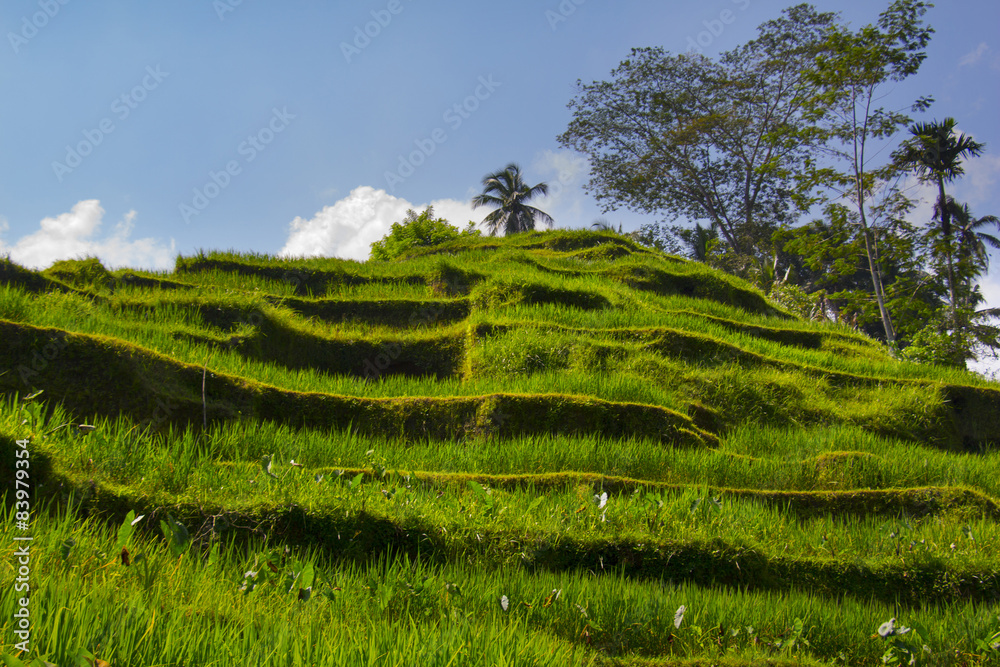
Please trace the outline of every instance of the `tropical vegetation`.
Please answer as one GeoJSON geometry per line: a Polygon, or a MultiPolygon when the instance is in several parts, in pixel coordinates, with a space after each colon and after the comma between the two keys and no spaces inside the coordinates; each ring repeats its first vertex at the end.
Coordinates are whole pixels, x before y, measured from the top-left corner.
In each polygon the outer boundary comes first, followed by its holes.
{"type": "Polygon", "coordinates": [[[755,39],[715,59],[638,48],[605,81],[581,86],[562,143],[589,156],[592,193],[604,203],[667,216],[629,235],[602,219],[587,229],[538,231],[554,219],[528,202],[549,192],[545,182],[529,186],[516,162],[486,176],[473,205],[494,210],[461,230],[427,208],[396,221],[364,262],[213,250],[178,256],[173,271],[110,270],[96,257],[58,261],[41,272],[0,257],[0,420],[1,568],[10,575],[0,593],[0,662],[13,667],[132,665],[591,665],[608,667],[910,665],[969,667],[1000,663],[1000,383],[967,371],[964,363],[983,348],[1000,349],[1000,332],[980,290],[999,221],[956,200],[951,185],[983,147],[947,120],[922,124],[880,104],[885,87],[917,73],[932,33],[919,0],[894,0],[874,24],[851,30],[836,15],[798,4],[761,26],[755,39]],[[902,180],[908,177],[931,183],[937,193],[932,220],[916,220],[902,180]]]}
{"type": "Polygon", "coordinates": [[[486,207],[497,207],[480,223],[487,228],[493,237],[502,231],[506,235],[534,230],[537,222],[551,227],[554,221],[547,213],[527,203],[533,198],[547,194],[548,186],[543,182],[530,187],[524,182],[520,166],[515,163],[510,163],[503,169],[486,175],[483,179],[483,192],[472,199],[473,208],[486,207]]]}
{"type": "MultiPolygon", "coordinates": [[[[108,271],[96,259],[64,261],[41,273],[0,262],[0,442],[7,536],[31,535],[31,652],[20,652],[12,640],[21,594],[9,585],[0,594],[0,632],[6,664],[272,664],[694,665],[819,664],[987,664],[996,657],[1000,580],[996,433],[1000,433],[1000,386],[958,369],[895,359],[885,346],[845,325],[798,319],[744,281],[699,263],[662,254],[613,231],[552,231],[493,237],[466,234],[383,261],[358,262],[215,252],[179,257],[174,272],[108,271]]],[[[7,539],[2,562],[15,564],[19,543],[7,539]]]]}
{"type": "MultiPolygon", "coordinates": [[[[893,0],[873,24],[851,29],[834,13],[824,13],[807,4],[795,5],[759,27],[756,38],[713,59],[695,53],[671,54],[658,47],[635,49],[611,74],[610,81],[578,82],[580,92],[569,104],[574,116],[559,142],[588,156],[592,168],[588,188],[608,211],[622,207],[663,216],[663,220],[644,225],[633,237],[649,246],[690,257],[745,278],[801,315],[849,323],[914,358],[964,367],[968,360],[996,352],[999,328],[989,322],[998,314],[982,307],[975,287],[984,270],[981,261],[967,262],[958,276],[951,220],[964,204],[954,201],[944,189],[964,173],[963,161],[982,155],[984,145],[957,131],[955,119],[923,123],[884,103],[890,88],[918,73],[934,30],[922,20],[930,4],[916,0],[893,0]],[[915,204],[903,182],[911,173],[935,188],[935,221],[914,219],[915,204]],[[696,223],[693,227],[668,223],[680,217],[696,223]],[[899,142],[897,135],[909,126],[912,136],[899,142]]],[[[912,113],[926,112],[934,99],[923,95],[909,104],[912,113]]],[[[983,216],[978,231],[988,235],[993,216],[983,216]]]]}

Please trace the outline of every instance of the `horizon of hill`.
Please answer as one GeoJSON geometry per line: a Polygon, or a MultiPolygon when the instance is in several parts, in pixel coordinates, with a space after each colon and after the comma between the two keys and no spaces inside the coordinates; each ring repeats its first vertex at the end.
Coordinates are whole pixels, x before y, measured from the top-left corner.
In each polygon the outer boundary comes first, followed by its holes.
{"type": "MultiPolygon", "coordinates": [[[[464,237],[381,263],[212,251],[178,257],[174,271],[107,270],[96,258],[62,261],[37,272],[0,258],[0,475],[5,481],[4,534],[31,534],[31,650],[19,655],[14,640],[21,595],[10,585],[0,595],[0,635],[7,664],[243,664],[252,658],[263,664],[758,665],[987,664],[1000,658],[1000,480],[1000,384],[967,371],[897,360],[886,346],[843,325],[800,320],[736,277],[642,246],[614,232],[557,230],[494,237],[464,237]]],[[[15,563],[17,543],[7,540],[2,562],[15,563]]]]}

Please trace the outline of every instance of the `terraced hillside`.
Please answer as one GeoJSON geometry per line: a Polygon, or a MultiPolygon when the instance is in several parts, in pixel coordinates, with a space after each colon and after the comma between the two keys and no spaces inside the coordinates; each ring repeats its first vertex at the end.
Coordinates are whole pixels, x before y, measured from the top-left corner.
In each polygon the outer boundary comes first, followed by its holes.
{"type": "MultiPolygon", "coordinates": [[[[613,233],[556,232],[454,241],[391,263],[301,260],[217,253],[179,258],[172,274],[106,270],[95,260],[61,262],[41,273],[0,261],[0,451],[6,535],[31,535],[31,652],[18,658],[69,666],[90,657],[116,665],[570,665],[987,664],[1000,658],[1000,387],[969,373],[897,361],[879,344],[847,328],[798,320],[740,281],[696,264],[654,252],[613,233]],[[18,524],[17,481],[30,485],[30,530],[18,524]]],[[[0,642],[13,655],[21,593],[6,585],[0,593],[0,642]]],[[[0,565],[14,579],[19,543],[7,538],[0,565]]]]}

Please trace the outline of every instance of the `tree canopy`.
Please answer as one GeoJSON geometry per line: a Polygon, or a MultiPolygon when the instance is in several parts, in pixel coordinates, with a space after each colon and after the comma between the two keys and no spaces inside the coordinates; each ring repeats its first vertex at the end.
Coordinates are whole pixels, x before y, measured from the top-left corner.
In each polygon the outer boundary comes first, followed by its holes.
{"type": "MultiPolygon", "coordinates": [[[[810,158],[800,179],[801,192],[821,188],[821,193],[813,202],[832,202],[843,210],[860,234],[868,264],[872,286],[886,340],[894,344],[896,333],[886,301],[885,287],[880,258],[879,229],[894,223],[912,207],[896,186],[900,167],[892,160],[877,164],[878,143],[891,137],[911,119],[901,112],[878,106],[888,85],[915,74],[926,57],[925,48],[934,30],[921,21],[929,5],[919,0],[895,0],[879,17],[877,24],[864,26],[855,32],[838,25],[828,36],[804,76],[816,86],[816,93],[805,101],[805,116],[815,124],[820,138],[818,156],[810,158]]],[[[930,104],[929,98],[921,98],[912,104],[913,111],[921,111],[930,104]]]]}
{"type": "MultiPolygon", "coordinates": [[[[589,157],[591,178],[585,186],[607,212],[622,207],[661,217],[632,234],[640,242],[702,261],[752,281],[784,305],[808,317],[827,317],[851,324],[902,351],[912,345],[911,358],[961,366],[982,346],[1000,348],[1000,328],[985,323],[1000,312],[984,308],[978,285],[994,242],[995,216],[977,217],[946,193],[945,184],[962,175],[962,159],[979,155],[983,145],[955,131],[956,121],[918,122],[885,100],[898,83],[916,74],[927,57],[926,49],[934,30],[923,21],[930,4],[921,0],[891,0],[874,22],[853,29],[833,13],[824,13],[807,4],[794,5],[758,28],[756,38],[713,59],[695,54],[673,54],[657,47],[633,49],[606,80],[582,84],[569,104],[573,116],[559,143],[589,157]],[[913,220],[915,205],[901,185],[910,172],[937,188],[934,219],[913,220]],[[911,134],[894,153],[891,149],[907,126],[911,134]],[[816,219],[802,225],[799,219],[808,214],[816,219]]],[[[909,104],[910,113],[923,113],[934,100],[922,95],[909,104]]]]}
{"type": "Polygon", "coordinates": [[[762,254],[759,239],[766,238],[781,224],[792,222],[800,212],[793,197],[793,175],[804,162],[810,142],[802,106],[812,85],[803,72],[835,25],[836,16],[804,4],[787,9],[781,17],[761,25],[757,39],[722,55],[718,61],[694,54],[673,55],[658,47],[637,49],[612,72],[612,80],[579,85],[580,93],[568,104],[574,115],[559,143],[589,155],[592,177],[586,187],[608,211],[623,206],[642,212],[660,214],[666,219],[706,220],[736,253],[762,254]]]}

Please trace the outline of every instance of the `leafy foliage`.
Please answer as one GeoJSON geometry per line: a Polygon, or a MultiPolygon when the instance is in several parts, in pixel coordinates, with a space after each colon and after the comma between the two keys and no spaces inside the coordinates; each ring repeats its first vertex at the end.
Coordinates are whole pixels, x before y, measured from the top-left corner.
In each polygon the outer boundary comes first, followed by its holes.
{"type": "Polygon", "coordinates": [[[503,169],[486,175],[482,181],[484,191],[472,199],[474,209],[485,206],[497,208],[484,218],[481,224],[489,230],[491,236],[495,236],[500,231],[507,235],[531,231],[535,229],[536,221],[551,227],[554,222],[550,215],[526,203],[533,198],[547,194],[549,188],[544,182],[530,187],[524,182],[520,167],[515,163],[510,163],[503,169]]]}
{"type": "MultiPolygon", "coordinates": [[[[928,5],[918,0],[896,0],[880,15],[877,24],[864,26],[853,32],[841,26],[830,33],[814,66],[807,70],[807,76],[817,87],[817,92],[807,102],[806,117],[815,122],[822,141],[818,146],[827,163],[811,158],[799,179],[801,190],[811,192],[818,186],[824,190],[810,202],[840,200],[850,223],[856,227],[864,248],[874,295],[886,340],[894,344],[897,335],[888,306],[880,253],[886,245],[880,235],[883,228],[898,220],[911,205],[898,191],[895,180],[900,168],[893,160],[879,166],[873,159],[878,141],[887,139],[911,120],[905,114],[877,106],[886,86],[915,74],[926,56],[923,50],[934,30],[921,21],[928,5]]],[[[914,110],[922,110],[930,104],[929,98],[920,98],[913,105],[914,110]]]]}
{"type": "Polygon", "coordinates": [[[434,219],[433,208],[429,206],[418,215],[414,210],[408,210],[402,222],[394,222],[389,233],[381,239],[371,244],[371,260],[386,261],[396,259],[405,255],[413,249],[431,247],[466,236],[479,236],[480,232],[474,228],[474,223],[470,221],[463,231],[449,224],[444,218],[434,219]]]}
{"type": "Polygon", "coordinates": [[[587,186],[608,211],[623,205],[644,212],[707,221],[734,253],[752,256],[768,254],[767,239],[780,223],[793,221],[797,212],[791,196],[792,174],[805,160],[809,129],[803,122],[803,99],[810,84],[803,76],[804,69],[833,25],[834,15],[801,5],[785,10],[782,17],[761,25],[756,39],[721,56],[718,62],[693,54],[672,55],[661,48],[636,48],[612,73],[612,80],[580,85],[581,93],[569,104],[574,116],[559,143],[589,155],[593,177],[587,186]]]}

